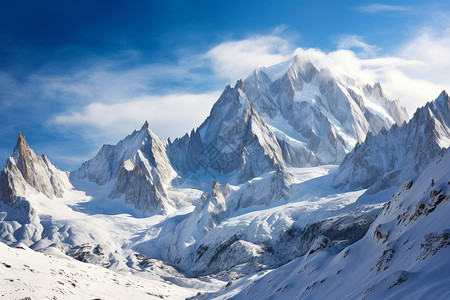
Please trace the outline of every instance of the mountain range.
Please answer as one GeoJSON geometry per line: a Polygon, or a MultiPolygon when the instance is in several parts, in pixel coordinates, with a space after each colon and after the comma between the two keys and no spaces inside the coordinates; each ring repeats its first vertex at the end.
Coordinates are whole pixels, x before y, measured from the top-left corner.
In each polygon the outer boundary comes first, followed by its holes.
{"type": "MultiPolygon", "coordinates": [[[[0,175],[0,241],[14,247],[27,247],[45,253],[55,249],[80,261],[97,264],[114,271],[136,273],[172,283],[181,288],[202,290],[197,298],[262,297],[323,297],[338,286],[338,275],[351,285],[360,287],[351,294],[343,287],[338,292],[351,298],[375,298],[385,294],[395,298],[398,287],[408,293],[422,277],[435,278],[434,289],[440,292],[448,282],[437,278],[448,275],[433,256],[445,260],[449,224],[445,215],[448,205],[449,155],[447,149],[450,145],[450,100],[446,91],[416,111],[411,119],[399,102],[388,97],[379,83],[371,85],[324,68],[320,70],[304,57],[296,56],[286,62],[270,67],[261,67],[233,86],[227,86],[212,108],[209,117],[197,128],[176,140],[162,139],[153,133],[148,122],[115,145],[104,145],[95,156],[70,173],[58,170],[45,155],[37,156],[20,132],[12,154],[0,175]],[[407,265],[414,258],[420,262],[407,265]],[[415,273],[416,266],[424,271],[415,273]]],[[[432,293],[429,287],[421,293],[432,293]]]]}

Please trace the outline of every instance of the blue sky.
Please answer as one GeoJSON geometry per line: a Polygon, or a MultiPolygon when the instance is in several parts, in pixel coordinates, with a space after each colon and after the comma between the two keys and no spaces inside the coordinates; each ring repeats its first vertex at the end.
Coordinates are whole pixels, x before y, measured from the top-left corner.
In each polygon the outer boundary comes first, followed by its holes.
{"type": "Polygon", "coordinates": [[[362,1],[79,1],[2,1],[0,14],[0,161],[10,155],[20,129],[37,153],[44,153],[62,169],[71,170],[96,153],[102,144],[116,142],[148,120],[154,131],[161,137],[178,137],[200,124],[225,86],[245,76],[256,66],[279,63],[297,53],[308,56],[317,63],[335,68],[371,83],[380,80],[391,97],[400,99],[410,112],[437,96],[442,89],[450,89],[450,5],[443,1],[391,1],[386,3],[362,1]]]}

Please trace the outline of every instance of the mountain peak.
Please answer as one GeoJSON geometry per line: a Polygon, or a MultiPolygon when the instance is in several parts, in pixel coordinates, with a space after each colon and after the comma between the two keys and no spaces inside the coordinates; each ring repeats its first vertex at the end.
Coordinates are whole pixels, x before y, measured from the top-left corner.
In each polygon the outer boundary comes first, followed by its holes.
{"type": "Polygon", "coordinates": [[[310,59],[306,57],[299,54],[297,54],[293,57],[292,62],[291,66],[292,65],[300,65],[311,64],[313,65],[310,59]]]}
{"type": "Polygon", "coordinates": [[[142,124],[141,131],[143,129],[147,129],[147,131],[150,127],[149,124],[150,123],[146,120],[143,125],[142,124]]]}
{"type": "Polygon", "coordinates": [[[26,196],[30,189],[41,193],[50,198],[57,197],[61,197],[65,191],[70,189],[70,184],[66,173],[56,168],[45,155],[37,156],[29,146],[24,136],[19,131],[16,145],[15,145],[12,156],[8,158],[6,163],[2,172],[4,177],[0,179],[0,183],[6,190],[2,197],[8,199],[5,203],[12,205],[16,196],[26,196]]]}
{"type": "Polygon", "coordinates": [[[449,102],[449,98],[448,94],[444,89],[436,99],[435,101],[438,103],[443,104],[447,102],[449,102]]]}
{"type": "Polygon", "coordinates": [[[143,139],[144,139],[148,137],[152,140],[159,137],[154,133],[150,127],[149,122],[146,120],[139,131],[140,134],[138,135],[143,139]]]}
{"type": "Polygon", "coordinates": [[[442,149],[450,146],[450,120],[449,116],[450,106],[447,94],[443,91],[437,99],[416,110],[412,119],[404,125],[380,132],[376,135],[367,135],[365,142],[353,149],[345,158],[339,169],[338,174],[334,182],[334,186],[344,186],[349,184],[350,189],[362,187],[366,188],[371,186],[371,193],[400,183],[420,173],[423,169],[442,149]],[[416,142],[405,147],[410,141],[416,142]]]}
{"type": "Polygon", "coordinates": [[[237,88],[243,90],[245,90],[244,81],[241,79],[239,79],[236,83],[234,87],[235,89],[237,88]]]}
{"type": "Polygon", "coordinates": [[[27,149],[29,147],[27,142],[25,138],[26,137],[22,135],[20,131],[19,131],[17,140],[16,145],[14,149],[14,151],[16,151],[20,149],[27,149]]]}
{"type": "Polygon", "coordinates": [[[28,163],[29,157],[28,152],[29,146],[25,138],[21,133],[20,130],[18,134],[17,142],[14,148],[14,152],[13,156],[17,156],[16,157],[18,164],[18,166],[24,178],[28,181],[30,176],[29,171],[28,163]]]}
{"type": "Polygon", "coordinates": [[[377,95],[384,98],[387,98],[381,85],[380,82],[376,82],[373,86],[373,90],[376,91],[377,95]]]}

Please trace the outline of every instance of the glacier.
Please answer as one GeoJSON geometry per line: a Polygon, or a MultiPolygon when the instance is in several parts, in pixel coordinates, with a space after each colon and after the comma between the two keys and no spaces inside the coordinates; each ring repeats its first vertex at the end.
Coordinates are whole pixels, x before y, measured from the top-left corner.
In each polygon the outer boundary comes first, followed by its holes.
{"type": "Polygon", "coordinates": [[[315,299],[335,298],[346,299],[421,299],[425,298],[444,299],[450,297],[448,271],[450,267],[450,236],[448,231],[450,224],[448,217],[450,194],[450,149],[444,149],[420,174],[402,186],[383,207],[363,238],[338,252],[328,237],[318,236],[306,254],[279,268],[250,275],[238,280],[230,281],[225,288],[213,294],[205,294],[195,299],[247,299],[249,295],[261,299],[281,298],[286,299],[308,298],[315,299]]]}

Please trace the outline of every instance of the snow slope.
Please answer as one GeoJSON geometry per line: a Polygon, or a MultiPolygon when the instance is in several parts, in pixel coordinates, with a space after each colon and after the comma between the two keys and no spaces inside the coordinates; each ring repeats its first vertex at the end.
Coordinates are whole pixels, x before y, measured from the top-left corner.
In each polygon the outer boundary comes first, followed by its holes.
{"type": "Polygon", "coordinates": [[[116,272],[97,266],[80,262],[61,253],[59,249],[54,248],[42,253],[36,252],[23,245],[12,248],[0,242],[0,279],[1,283],[0,298],[5,299],[170,299],[184,299],[197,293],[196,289],[182,288],[162,280],[150,279],[116,272]]]}
{"type": "MultiPolygon", "coordinates": [[[[281,178],[276,173],[268,174],[238,186],[214,182],[212,193],[204,195],[193,212],[186,217],[178,226],[171,230],[171,239],[168,245],[168,256],[162,258],[189,274],[194,275],[217,274],[223,279],[239,277],[263,269],[279,266],[304,254],[317,236],[324,233],[328,233],[340,249],[360,239],[374,219],[380,208],[380,204],[388,200],[391,190],[371,196],[364,194],[364,190],[349,192],[330,188],[336,166],[326,166],[311,168],[294,168],[289,171],[294,174],[288,190],[278,190],[273,182],[274,178],[281,178]],[[265,203],[271,197],[275,200],[265,203]],[[245,201],[251,204],[244,205],[245,201]]],[[[156,237],[143,243],[150,249],[160,238],[156,237]]]]}
{"type": "Polygon", "coordinates": [[[272,299],[278,298],[289,299],[324,299],[328,298],[341,299],[448,299],[450,295],[449,285],[450,255],[450,201],[450,150],[445,148],[421,174],[403,185],[383,208],[362,239],[338,252],[327,236],[319,236],[306,255],[276,269],[255,274],[230,283],[218,293],[203,295],[200,299],[272,299]]]}

